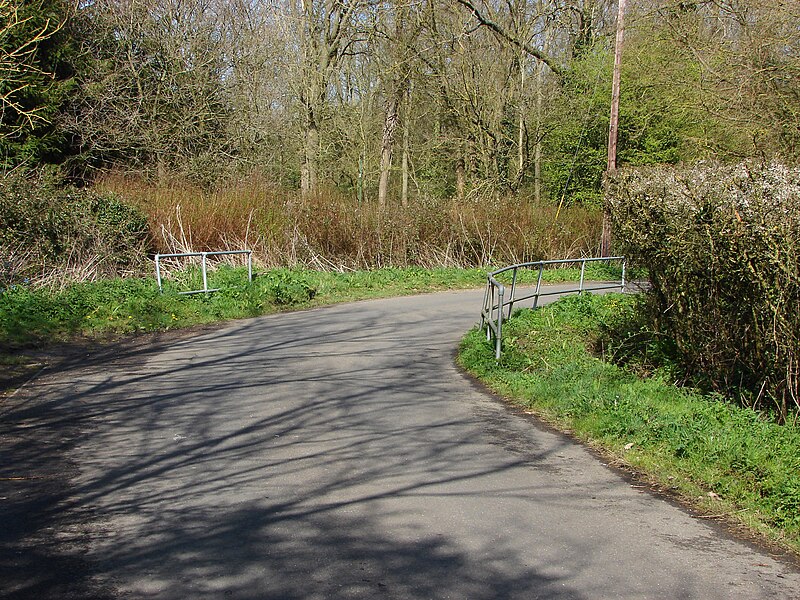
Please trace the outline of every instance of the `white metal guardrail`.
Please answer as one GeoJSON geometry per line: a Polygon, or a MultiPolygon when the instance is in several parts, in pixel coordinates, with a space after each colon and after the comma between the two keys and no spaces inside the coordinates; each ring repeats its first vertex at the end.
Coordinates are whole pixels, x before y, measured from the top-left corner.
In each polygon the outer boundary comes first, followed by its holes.
{"type": "Polygon", "coordinates": [[[588,258],[542,261],[521,263],[502,268],[488,273],[480,324],[481,329],[486,328],[487,341],[491,341],[493,334],[495,342],[495,358],[500,359],[502,348],[502,325],[511,315],[514,304],[534,298],[533,308],[537,308],[540,297],[556,294],[575,293],[619,288],[623,292],[625,288],[626,261],[623,256],[610,257],[588,258]],[[573,289],[551,291],[542,291],[543,270],[548,266],[574,264],[581,264],[579,286],[573,289]],[[603,263],[610,264],[615,262],[621,263],[621,275],[619,283],[602,282],[587,287],[585,277],[587,263],[603,263]],[[518,273],[521,269],[538,270],[537,282],[533,292],[524,291],[522,295],[517,295],[518,289],[517,283],[518,273]],[[508,299],[506,299],[506,286],[497,280],[497,276],[512,271],[512,277],[508,299]]]}
{"type": "Polygon", "coordinates": [[[233,251],[197,252],[183,253],[161,254],[155,254],[155,268],[159,291],[163,293],[163,288],[161,266],[162,259],[192,257],[201,257],[201,265],[203,285],[203,289],[179,292],[179,294],[185,295],[218,291],[221,288],[208,288],[208,278],[207,274],[208,270],[208,257],[228,255],[247,255],[248,281],[252,282],[252,250],[236,250],[233,251]]]}

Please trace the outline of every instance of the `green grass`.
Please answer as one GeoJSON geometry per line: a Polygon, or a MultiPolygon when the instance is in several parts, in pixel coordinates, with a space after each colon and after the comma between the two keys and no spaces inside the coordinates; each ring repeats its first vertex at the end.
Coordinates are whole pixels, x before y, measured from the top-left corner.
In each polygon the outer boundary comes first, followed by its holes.
{"type": "MultiPolygon", "coordinates": [[[[183,271],[165,283],[165,293],[160,294],[153,278],[114,279],[73,285],[60,292],[19,286],[0,292],[0,349],[14,351],[20,348],[42,346],[80,336],[99,336],[172,329],[225,320],[251,317],[281,310],[304,308],[347,301],[483,286],[487,273],[479,269],[454,269],[391,268],[341,273],[306,270],[274,269],[256,274],[253,282],[248,284],[245,269],[224,266],[209,273],[209,287],[221,287],[220,291],[208,294],[182,295],[178,292],[202,287],[199,270],[183,271]]],[[[545,282],[578,280],[578,269],[545,270],[545,282]]],[[[527,271],[520,281],[534,281],[536,273],[527,271]]],[[[613,276],[603,271],[591,270],[593,276],[613,276]]]]}
{"type": "Polygon", "coordinates": [[[780,425],[748,409],[738,407],[719,398],[676,387],[658,373],[644,379],[624,368],[598,358],[588,349],[598,347],[597,340],[609,331],[625,329],[621,320],[635,318],[635,298],[614,294],[595,296],[570,297],[537,311],[520,311],[505,324],[503,356],[498,364],[484,334],[474,329],[462,341],[458,362],[494,390],[533,410],[546,420],[584,440],[644,474],[650,481],[683,497],[710,514],[725,515],[796,551],[800,550],[800,431],[796,425],[780,425]]]}

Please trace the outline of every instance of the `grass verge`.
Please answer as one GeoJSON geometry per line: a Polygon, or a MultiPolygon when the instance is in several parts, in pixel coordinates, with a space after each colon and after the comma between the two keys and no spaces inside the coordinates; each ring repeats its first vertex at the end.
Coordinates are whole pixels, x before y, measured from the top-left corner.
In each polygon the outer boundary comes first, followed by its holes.
{"type": "Polygon", "coordinates": [[[634,317],[635,298],[616,294],[597,296],[589,295],[570,297],[537,311],[522,310],[510,319],[504,327],[504,354],[498,364],[483,332],[474,329],[463,338],[458,359],[461,365],[497,392],[527,407],[558,428],[566,430],[612,457],[619,465],[631,467],[655,485],[678,496],[712,517],[744,525],[797,554],[800,550],[800,431],[797,425],[778,425],[749,409],[736,407],[720,398],[677,388],[658,374],[645,379],[593,355],[589,350],[603,333],[620,328],[620,320],[634,317]]]}
{"type": "MultiPolygon", "coordinates": [[[[348,301],[482,286],[485,281],[485,271],[476,269],[441,268],[437,269],[395,268],[341,273],[296,269],[273,269],[256,274],[252,283],[247,284],[246,269],[223,266],[209,273],[209,287],[220,287],[220,291],[209,294],[181,295],[178,291],[202,288],[199,270],[180,271],[166,283],[163,295],[152,278],[113,279],[73,285],[62,291],[20,286],[0,291],[0,354],[65,341],[78,336],[94,337],[181,328],[218,321],[257,316],[281,310],[303,308],[348,301]]],[[[545,270],[545,282],[558,282],[578,280],[578,269],[545,270]]],[[[594,265],[587,276],[612,277],[618,274],[594,265]]],[[[534,281],[536,273],[527,271],[520,281],[534,281]]]]}

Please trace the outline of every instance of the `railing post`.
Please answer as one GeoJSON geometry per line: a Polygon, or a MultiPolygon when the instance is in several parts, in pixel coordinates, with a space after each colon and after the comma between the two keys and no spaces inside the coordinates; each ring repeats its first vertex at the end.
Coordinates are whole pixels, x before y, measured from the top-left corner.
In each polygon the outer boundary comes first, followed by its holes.
{"type": "Polygon", "coordinates": [[[513,271],[511,289],[509,301],[508,316],[510,318],[513,308],[515,297],[515,290],[518,270],[514,267],[513,271]]]}
{"type": "Polygon", "coordinates": [[[207,293],[208,292],[207,279],[207,252],[203,252],[201,255],[202,270],[203,286],[203,291],[207,293]]]}
{"type": "Polygon", "coordinates": [[[544,265],[540,263],[539,268],[536,290],[535,295],[536,293],[534,300],[533,309],[536,309],[538,307],[538,303],[541,286],[544,265]]]}
{"type": "Polygon", "coordinates": [[[621,286],[621,292],[623,292],[624,294],[626,281],[625,282],[626,272],[626,259],[623,259],[622,264],[621,286]]]}
{"type": "Polygon", "coordinates": [[[579,295],[582,295],[584,283],[585,268],[586,264],[586,259],[582,259],[581,262],[581,270],[580,277],[579,292],[578,290],[579,295]]]}
{"type": "Polygon", "coordinates": [[[160,254],[156,254],[155,257],[156,273],[159,292],[163,293],[162,285],[162,281],[160,269],[160,254]]]}
{"type": "MultiPolygon", "coordinates": [[[[480,325],[480,329],[483,329],[487,324],[486,322],[488,306],[490,306],[488,303],[491,286],[491,282],[489,281],[487,275],[487,285],[486,285],[481,313],[480,325]]],[[[487,335],[488,333],[488,326],[487,328],[487,335]]]]}
{"type": "Polygon", "coordinates": [[[496,361],[500,361],[501,352],[502,334],[503,312],[503,308],[504,290],[500,287],[498,290],[498,309],[499,307],[498,315],[496,336],[495,353],[496,361]]]}
{"type": "Polygon", "coordinates": [[[247,253],[248,261],[248,282],[252,283],[253,278],[252,275],[252,251],[248,251],[247,253]]]}

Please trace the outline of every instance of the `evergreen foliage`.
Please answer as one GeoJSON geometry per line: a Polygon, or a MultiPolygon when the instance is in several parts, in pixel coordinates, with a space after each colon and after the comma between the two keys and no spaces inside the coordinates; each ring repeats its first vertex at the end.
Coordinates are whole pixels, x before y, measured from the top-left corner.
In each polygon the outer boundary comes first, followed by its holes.
{"type": "Polygon", "coordinates": [[[0,6],[0,94],[4,100],[0,117],[0,167],[7,169],[22,165],[32,168],[45,164],[60,164],[75,150],[72,139],[65,127],[69,105],[77,90],[76,73],[80,60],[79,42],[71,35],[72,4],[66,0],[40,0],[20,2],[16,0],[4,0],[0,6]]]}

